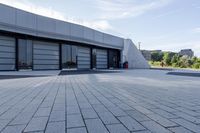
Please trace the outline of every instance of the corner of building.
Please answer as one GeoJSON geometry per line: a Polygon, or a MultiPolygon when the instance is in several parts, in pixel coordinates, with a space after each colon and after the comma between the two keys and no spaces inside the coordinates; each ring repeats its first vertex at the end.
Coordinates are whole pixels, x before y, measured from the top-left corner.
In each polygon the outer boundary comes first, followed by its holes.
{"type": "Polygon", "coordinates": [[[128,68],[133,69],[149,69],[150,67],[150,66],[139,50],[137,48],[134,43],[133,43],[131,39],[124,39],[124,47],[122,53],[122,61],[123,63],[127,61],[128,63],[128,68]]]}

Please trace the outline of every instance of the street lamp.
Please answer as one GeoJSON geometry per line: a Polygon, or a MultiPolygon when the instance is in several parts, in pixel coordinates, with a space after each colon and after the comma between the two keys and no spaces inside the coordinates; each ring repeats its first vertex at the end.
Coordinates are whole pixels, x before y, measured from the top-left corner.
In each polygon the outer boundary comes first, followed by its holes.
{"type": "Polygon", "coordinates": [[[138,42],[138,47],[140,51],[141,42],[138,42]]]}

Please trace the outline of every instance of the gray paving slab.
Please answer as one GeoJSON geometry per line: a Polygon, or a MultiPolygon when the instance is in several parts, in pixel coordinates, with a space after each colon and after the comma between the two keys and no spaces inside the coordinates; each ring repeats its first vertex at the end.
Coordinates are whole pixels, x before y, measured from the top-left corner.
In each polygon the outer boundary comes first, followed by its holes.
{"type": "Polygon", "coordinates": [[[98,118],[98,116],[96,112],[95,113],[94,109],[86,108],[88,109],[81,109],[82,113],[84,119],[87,119],[98,118]]]}
{"type": "Polygon", "coordinates": [[[149,118],[155,121],[163,126],[167,128],[168,127],[172,127],[179,126],[174,122],[169,120],[159,115],[155,114],[150,114],[152,115],[148,115],[149,118]]]}
{"type": "Polygon", "coordinates": [[[89,133],[109,133],[105,126],[103,124],[100,119],[89,119],[85,120],[86,125],[89,133]]]}
{"type": "Polygon", "coordinates": [[[7,132],[11,132],[15,130],[19,132],[25,128],[25,132],[51,132],[55,130],[57,132],[63,132],[64,129],[70,132],[92,132],[96,133],[109,132],[117,132],[121,131],[128,132],[173,132],[200,132],[200,88],[199,90],[200,82],[198,77],[189,77],[170,75],[166,75],[167,71],[155,70],[128,70],[120,73],[105,73],[89,75],[69,75],[45,77],[9,79],[0,80],[0,130],[7,132]]]}
{"type": "Polygon", "coordinates": [[[24,131],[25,132],[33,132],[40,131],[44,131],[47,123],[48,117],[35,117],[37,118],[33,118],[27,126],[24,131]]]}
{"type": "Polygon", "coordinates": [[[181,118],[177,119],[175,119],[171,120],[182,126],[192,131],[197,133],[200,132],[200,126],[185,120],[181,118]]]}
{"type": "Polygon", "coordinates": [[[75,128],[67,129],[67,133],[87,133],[87,131],[85,127],[80,127],[82,128],[75,128]]]}
{"type": "Polygon", "coordinates": [[[52,122],[48,123],[46,129],[45,133],[65,133],[65,122],[64,121],[62,122],[52,122]]]}
{"type": "Polygon", "coordinates": [[[145,121],[140,123],[147,128],[149,130],[154,133],[171,133],[169,130],[163,127],[157,123],[153,121],[145,121]]]}
{"type": "Polygon", "coordinates": [[[130,133],[130,131],[129,131],[121,124],[113,124],[111,125],[107,125],[107,127],[110,133],[130,133]]]}
{"type": "Polygon", "coordinates": [[[67,115],[67,128],[69,128],[82,127],[86,125],[84,124],[82,116],[80,114],[77,114],[73,115],[67,115]]]}
{"type": "Polygon", "coordinates": [[[126,116],[122,117],[118,117],[118,118],[123,124],[123,125],[131,131],[135,131],[146,130],[146,128],[145,128],[138,122],[129,116],[126,116]]]}
{"type": "Polygon", "coordinates": [[[173,128],[168,128],[169,130],[175,133],[191,133],[193,132],[183,127],[171,127],[173,128]]]}
{"type": "Polygon", "coordinates": [[[3,127],[4,129],[9,122],[9,120],[0,120],[0,131],[3,130],[3,127]]]}
{"type": "Polygon", "coordinates": [[[14,125],[12,126],[8,126],[0,133],[22,133],[22,132],[24,129],[26,125],[14,125]]]}
{"type": "Polygon", "coordinates": [[[98,113],[98,114],[100,118],[103,122],[105,124],[113,124],[120,123],[119,120],[116,119],[112,113],[108,112],[101,112],[103,113],[98,113]]]}
{"type": "Polygon", "coordinates": [[[49,121],[52,122],[65,121],[66,119],[65,115],[65,111],[52,111],[50,115],[49,121]]]}

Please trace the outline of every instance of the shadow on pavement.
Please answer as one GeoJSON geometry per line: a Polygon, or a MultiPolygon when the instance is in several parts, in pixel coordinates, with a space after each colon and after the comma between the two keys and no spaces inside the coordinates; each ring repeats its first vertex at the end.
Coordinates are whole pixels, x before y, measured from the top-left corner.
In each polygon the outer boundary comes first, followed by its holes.
{"type": "Polygon", "coordinates": [[[200,77],[200,73],[196,73],[192,72],[194,73],[184,72],[169,72],[166,74],[170,75],[183,76],[197,77],[200,77]]]}
{"type": "Polygon", "coordinates": [[[73,75],[88,74],[96,74],[111,73],[120,73],[123,71],[115,70],[62,70],[59,75],[73,75]]]}
{"type": "Polygon", "coordinates": [[[12,79],[25,78],[38,77],[48,77],[46,76],[41,76],[33,75],[35,76],[27,75],[0,75],[0,80],[8,79],[12,79]]]}

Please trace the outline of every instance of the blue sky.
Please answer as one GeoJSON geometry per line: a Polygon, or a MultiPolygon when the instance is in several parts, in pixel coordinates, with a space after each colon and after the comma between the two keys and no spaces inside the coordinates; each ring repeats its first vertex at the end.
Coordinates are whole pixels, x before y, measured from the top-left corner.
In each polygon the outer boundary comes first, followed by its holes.
{"type": "Polygon", "coordinates": [[[174,51],[178,52],[180,49],[189,48],[193,49],[196,55],[200,57],[200,0],[0,0],[0,2],[9,5],[39,14],[75,23],[94,28],[104,32],[112,34],[126,38],[132,39],[135,43],[141,42],[141,49],[157,49],[174,51]]]}

